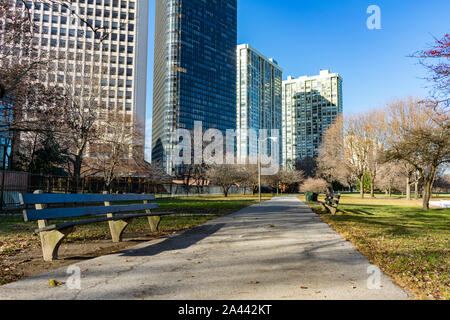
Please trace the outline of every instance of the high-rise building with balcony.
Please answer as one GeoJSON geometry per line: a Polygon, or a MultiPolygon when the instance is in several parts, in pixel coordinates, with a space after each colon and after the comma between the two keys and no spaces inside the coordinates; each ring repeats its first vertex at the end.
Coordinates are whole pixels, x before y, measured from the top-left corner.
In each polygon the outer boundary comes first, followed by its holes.
{"type": "Polygon", "coordinates": [[[152,162],[159,162],[169,174],[174,172],[173,150],[178,141],[173,141],[173,134],[176,129],[194,129],[194,121],[201,121],[204,129],[214,128],[223,131],[236,128],[236,56],[237,34],[237,0],[227,0],[207,1],[201,0],[156,0],[154,76],[152,154],[152,162]]]}
{"type": "MultiPolygon", "coordinates": [[[[124,121],[132,121],[142,137],[145,135],[146,99],[147,46],[148,42],[148,0],[75,0],[73,1],[25,1],[26,11],[38,29],[34,36],[37,55],[42,57],[43,61],[49,60],[47,72],[42,75],[42,81],[47,85],[59,85],[64,87],[78,84],[96,86],[101,90],[97,102],[106,113],[111,112],[124,114],[124,121]]],[[[12,6],[16,9],[24,9],[24,3],[20,1],[11,1],[12,6]]]]}
{"type": "MultiPolygon", "coordinates": [[[[281,140],[282,114],[282,70],[274,59],[269,59],[247,44],[242,44],[237,47],[237,129],[239,133],[237,136],[237,156],[242,160],[254,157],[258,154],[258,139],[252,139],[249,130],[252,130],[257,133],[262,129],[268,130],[268,135],[271,135],[271,130],[278,130],[281,140]]],[[[280,148],[277,158],[281,160],[281,143],[277,143],[280,148]]],[[[267,154],[271,154],[271,150],[262,150],[267,154]]],[[[271,144],[265,144],[268,149],[270,149],[271,144]]]]}
{"type": "Polygon", "coordinates": [[[313,76],[304,76],[295,79],[290,77],[285,81],[283,81],[283,92],[282,96],[283,102],[283,129],[282,133],[283,139],[283,165],[288,166],[293,165],[296,161],[317,156],[318,149],[322,143],[323,135],[329,126],[333,124],[338,116],[343,113],[343,108],[342,77],[336,73],[332,73],[328,70],[321,70],[319,75],[313,76]]]}

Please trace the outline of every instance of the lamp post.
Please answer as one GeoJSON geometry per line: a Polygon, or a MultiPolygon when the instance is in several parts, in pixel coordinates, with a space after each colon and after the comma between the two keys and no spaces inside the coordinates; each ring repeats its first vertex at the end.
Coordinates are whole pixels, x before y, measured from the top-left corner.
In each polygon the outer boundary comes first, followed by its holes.
{"type": "Polygon", "coordinates": [[[269,137],[264,139],[263,140],[259,139],[258,148],[258,175],[259,193],[259,204],[261,204],[261,170],[262,172],[261,165],[261,144],[267,140],[278,141],[278,138],[276,137],[269,137]]]}

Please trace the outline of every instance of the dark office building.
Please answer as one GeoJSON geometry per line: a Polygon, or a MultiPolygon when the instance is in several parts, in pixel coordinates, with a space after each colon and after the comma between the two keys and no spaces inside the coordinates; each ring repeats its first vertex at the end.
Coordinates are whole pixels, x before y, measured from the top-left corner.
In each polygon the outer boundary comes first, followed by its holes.
{"type": "Polygon", "coordinates": [[[154,78],[153,115],[152,162],[160,162],[169,173],[173,172],[172,150],[175,144],[172,140],[172,132],[178,128],[193,130],[195,121],[203,121],[203,129],[216,128],[223,131],[236,128],[236,56],[237,34],[237,0],[156,0],[156,12],[154,78]]]}

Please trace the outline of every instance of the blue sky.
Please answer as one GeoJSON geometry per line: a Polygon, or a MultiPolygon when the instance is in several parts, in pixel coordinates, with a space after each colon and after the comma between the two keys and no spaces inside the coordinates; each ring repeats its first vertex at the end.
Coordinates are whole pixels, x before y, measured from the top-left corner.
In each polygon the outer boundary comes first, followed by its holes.
{"type": "MultiPolygon", "coordinates": [[[[238,0],[238,43],[248,43],[266,56],[275,58],[284,71],[283,79],[290,75],[295,77],[318,74],[320,69],[328,69],[340,73],[343,78],[344,113],[353,113],[381,107],[390,100],[410,95],[418,96],[425,95],[427,91],[423,68],[414,60],[406,56],[433,43],[433,36],[440,37],[450,31],[450,0],[374,0],[370,1],[358,0],[307,0],[238,0]],[[370,15],[365,12],[370,5],[378,5],[381,10],[382,30],[368,30],[366,22],[370,15]]],[[[147,141],[151,142],[151,131],[154,33],[155,0],[149,0],[150,5],[147,110],[147,141]]]]}

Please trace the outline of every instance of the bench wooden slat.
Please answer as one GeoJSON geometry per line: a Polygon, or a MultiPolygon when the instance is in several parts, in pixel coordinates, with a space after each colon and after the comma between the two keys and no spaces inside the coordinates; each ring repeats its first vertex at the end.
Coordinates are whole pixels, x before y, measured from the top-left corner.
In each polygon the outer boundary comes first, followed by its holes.
{"type": "Polygon", "coordinates": [[[62,229],[80,225],[84,225],[102,222],[113,221],[123,220],[141,217],[150,216],[164,216],[177,214],[172,212],[161,212],[159,213],[145,213],[137,214],[121,215],[108,218],[109,217],[81,221],[77,221],[57,224],[53,224],[46,227],[35,230],[35,233],[39,233],[45,231],[59,230],[62,229]]]}
{"type": "Polygon", "coordinates": [[[159,207],[157,203],[150,203],[148,204],[134,204],[126,205],[106,206],[84,207],[63,208],[59,208],[36,210],[24,210],[24,221],[30,221],[43,220],[60,218],[79,217],[93,215],[100,215],[104,214],[113,213],[127,212],[148,210],[155,209],[159,207]]]}
{"type": "Polygon", "coordinates": [[[20,201],[22,205],[27,204],[59,204],[74,203],[103,202],[108,201],[112,202],[119,201],[143,201],[145,200],[150,201],[155,200],[155,196],[147,194],[79,194],[19,194],[20,201]]]}

